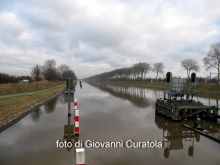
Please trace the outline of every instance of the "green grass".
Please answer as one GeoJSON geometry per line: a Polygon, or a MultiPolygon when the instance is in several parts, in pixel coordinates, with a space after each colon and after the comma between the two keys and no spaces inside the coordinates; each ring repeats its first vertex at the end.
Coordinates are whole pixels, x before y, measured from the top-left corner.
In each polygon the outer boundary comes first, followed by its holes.
{"type": "Polygon", "coordinates": [[[37,91],[45,89],[56,86],[63,83],[64,82],[58,81],[50,83],[49,83],[46,81],[39,81],[38,84],[38,86],[36,86],[36,82],[28,83],[14,83],[4,84],[0,84],[0,96],[3,95],[13,94],[26,92],[30,92],[37,91]]]}
{"type": "MultiPolygon", "coordinates": [[[[112,83],[113,85],[124,86],[130,86],[135,87],[148,88],[161,90],[165,90],[168,89],[169,85],[168,83],[157,83],[153,82],[133,81],[112,81],[109,83],[112,83]]],[[[220,86],[218,86],[215,84],[201,84],[197,85],[197,91],[199,96],[210,98],[216,98],[220,99],[220,86]]],[[[110,82],[102,82],[104,83],[108,83],[110,82]]]]}
{"type": "Polygon", "coordinates": [[[36,103],[40,102],[56,94],[64,89],[64,85],[63,84],[50,88],[49,90],[36,93],[34,93],[30,96],[31,95],[27,95],[12,97],[8,98],[0,99],[0,126],[5,123],[6,123],[10,120],[17,117],[23,113],[24,113],[26,109],[27,109],[32,105],[36,103]]]}

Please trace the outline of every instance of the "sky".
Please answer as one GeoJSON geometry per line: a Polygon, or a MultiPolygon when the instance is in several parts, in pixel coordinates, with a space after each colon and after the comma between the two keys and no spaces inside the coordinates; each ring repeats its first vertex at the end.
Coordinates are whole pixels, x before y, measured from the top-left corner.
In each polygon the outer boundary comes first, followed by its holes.
{"type": "Polygon", "coordinates": [[[179,1],[173,0],[0,0],[0,72],[3,72],[14,75],[30,75],[30,68],[37,64],[43,65],[46,59],[56,59],[57,65],[64,64],[69,65],[75,72],[79,78],[83,78],[118,68],[128,67],[138,62],[146,62],[152,64],[158,62],[163,62],[165,66],[164,72],[170,71],[177,76],[186,76],[185,70],[181,68],[180,61],[189,58],[196,59],[201,67],[198,76],[207,76],[209,72],[204,69],[202,61],[207,54],[211,44],[220,42],[220,0],[183,0],[179,1]]]}

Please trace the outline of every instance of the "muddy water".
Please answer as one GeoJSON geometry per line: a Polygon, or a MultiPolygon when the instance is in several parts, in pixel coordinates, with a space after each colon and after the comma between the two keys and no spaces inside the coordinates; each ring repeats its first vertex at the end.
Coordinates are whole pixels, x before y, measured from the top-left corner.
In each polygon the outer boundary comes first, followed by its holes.
{"type": "MultiPolygon", "coordinates": [[[[161,164],[166,165],[170,164],[189,165],[220,165],[220,144],[212,141],[191,131],[185,129],[181,127],[181,123],[177,123],[171,122],[159,116],[155,116],[154,106],[156,98],[162,97],[162,92],[147,89],[131,88],[127,88],[108,86],[95,87],[84,83],[82,91],[77,85],[76,94],[79,102],[80,116],[80,139],[92,139],[100,141],[117,141],[131,139],[136,141],[153,140],[159,140],[164,142],[164,148],[160,149],[129,149],[125,148],[117,149],[86,149],[86,164],[101,165],[119,165],[124,164],[128,165],[147,164],[161,164]]],[[[8,129],[0,133],[0,164],[3,165],[33,165],[48,165],[75,164],[75,159],[74,150],[56,149],[56,140],[63,139],[64,133],[64,127],[67,123],[67,104],[63,100],[63,96],[49,103],[30,114],[8,129]]],[[[220,125],[212,122],[204,122],[203,124],[208,130],[214,134],[219,134],[220,130],[220,125]]],[[[216,100],[201,98],[197,98],[206,104],[216,105],[216,100]]]]}

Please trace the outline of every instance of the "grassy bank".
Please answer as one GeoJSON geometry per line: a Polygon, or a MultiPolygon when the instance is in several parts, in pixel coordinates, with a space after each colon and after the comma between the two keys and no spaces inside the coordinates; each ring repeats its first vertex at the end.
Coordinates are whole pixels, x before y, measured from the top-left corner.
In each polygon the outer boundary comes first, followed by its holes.
{"type": "Polygon", "coordinates": [[[64,89],[64,85],[62,84],[52,87],[49,90],[36,93],[31,94],[33,95],[28,95],[12,97],[8,98],[0,99],[0,126],[4,124],[17,117],[23,113],[29,108],[33,105],[35,104],[43,101],[50,97],[55,95],[60,92],[64,89]]]}
{"type": "MultiPolygon", "coordinates": [[[[110,83],[115,84],[113,85],[126,86],[131,86],[135,87],[148,88],[162,90],[166,90],[169,86],[169,84],[167,83],[155,83],[147,82],[139,81],[141,82],[133,81],[111,81],[110,83]]],[[[218,86],[215,84],[199,84],[197,87],[198,95],[203,97],[212,98],[216,98],[220,99],[220,86],[218,86]]],[[[105,83],[109,83],[110,82],[103,82],[105,83]]]]}
{"type": "MultiPolygon", "coordinates": [[[[135,81],[111,81],[110,83],[116,85],[123,86],[128,86],[139,87],[148,88],[157,89],[164,90],[168,88],[169,86],[169,84],[167,83],[154,83],[139,81],[141,82],[135,81]]],[[[110,82],[103,82],[105,83],[109,83],[110,82]]]]}
{"type": "Polygon", "coordinates": [[[3,95],[13,94],[26,92],[30,92],[37,91],[45,89],[52,87],[54,87],[63,83],[63,82],[58,81],[50,83],[49,83],[46,81],[40,81],[39,83],[38,81],[38,86],[36,86],[36,82],[28,83],[14,83],[4,84],[0,84],[0,96],[3,95]]]}

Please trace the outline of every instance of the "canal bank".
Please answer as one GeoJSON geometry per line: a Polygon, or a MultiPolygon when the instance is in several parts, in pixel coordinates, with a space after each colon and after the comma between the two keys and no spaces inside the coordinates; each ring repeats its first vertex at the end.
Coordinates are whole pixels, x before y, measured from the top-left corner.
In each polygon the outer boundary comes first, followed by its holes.
{"type": "Polygon", "coordinates": [[[40,107],[42,105],[58,97],[63,91],[64,87],[63,85],[60,85],[53,87],[45,91],[35,92],[20,96],[16,96],[8,98],[4,98],[0,99],[0,132],[6,129],[20,120],[28,114],[33,111],[40,107]]]}
{"type": "MultiPolygon", "coordinates": [[[[96,81],[99,83],[110,84],[118,86],[133,87],[146,88],[158,90],[166,90],[169,88],[169,84],[164,82],[153,82],[135,81],[96,81]]],[[[215,84],[198,84],[197,86],[197,90],[198,96],[207,98],[220,99],[220,86],[218,86],[215,84]]]]}

